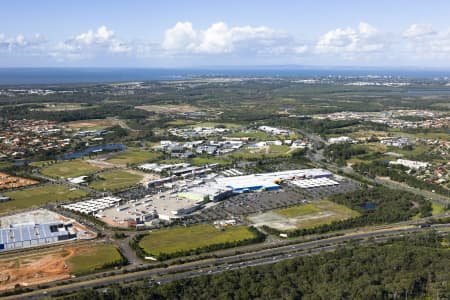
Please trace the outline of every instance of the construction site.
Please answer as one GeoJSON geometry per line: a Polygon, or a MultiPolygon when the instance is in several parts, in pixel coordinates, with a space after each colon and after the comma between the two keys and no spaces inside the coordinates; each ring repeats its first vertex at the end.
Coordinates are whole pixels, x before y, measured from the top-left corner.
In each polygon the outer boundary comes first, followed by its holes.
{"type": "Polygon", "coordinates": [[[38,184],[39,182],[35,180],[24,178],[14,176],[4,173],[0,173],[0,190],[14,188],[24,187],[26,186],[38,184]]]}
{"type": "Polygon", "coordinates": [[[96,234],[84,226],[73,220],[51,211],[44,209],[30,211],[6,216],[0,218],[0,253],[5,251],[53,244],[73,240],[82,240],[95,238],[96,234]]]}

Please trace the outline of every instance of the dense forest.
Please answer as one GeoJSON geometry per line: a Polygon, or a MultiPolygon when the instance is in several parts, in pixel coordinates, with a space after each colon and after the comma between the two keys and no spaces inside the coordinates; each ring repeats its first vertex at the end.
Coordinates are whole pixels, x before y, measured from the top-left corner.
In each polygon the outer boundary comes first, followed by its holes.
{"type": "Polygon", "coordinates": [[[386,243],[342,248],[333,252],[292,259],[273,264],[225,272],[217,275],[204,276],[176,281],[162,286],[149,286],[147,282],[124,286],[115,285],[98,292],[91,290],[82,290],[66,299],[198,299],[427,299],[450,299],[450,252],[448,246],[450,236],[442,238],[431,232],[386,243]]]}

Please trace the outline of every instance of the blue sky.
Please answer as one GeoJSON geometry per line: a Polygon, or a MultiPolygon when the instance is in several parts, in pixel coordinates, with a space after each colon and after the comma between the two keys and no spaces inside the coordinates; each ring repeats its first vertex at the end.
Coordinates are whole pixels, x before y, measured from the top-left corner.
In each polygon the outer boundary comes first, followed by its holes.
{"type": "Polygon", "coordinates": [[[326,1],[322,0],[308,1],[247,1],[243,0],[213,1],[117,1],[84,1],[17,0],[1,2],[0,7],[0,67],[50,66],[61,67],[93,66],[108,67],[192,67],[203,66],[284,65],[288,64],[311,65],[381,66],[450,67],[450,1],[406,1],[402,0],[390,1],[326,1]]]}

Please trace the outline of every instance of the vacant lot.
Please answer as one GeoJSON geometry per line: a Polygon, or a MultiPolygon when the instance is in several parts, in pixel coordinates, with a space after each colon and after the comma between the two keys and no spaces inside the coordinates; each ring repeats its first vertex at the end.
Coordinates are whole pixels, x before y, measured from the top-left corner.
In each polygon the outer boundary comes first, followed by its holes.
{"type": "Polygon", "coordinates": [[[87,193],[81,190],[70,188],[66,186],[54,184],[56,185],[48,185],[31,188],[15,191],[7,192],[2,195],[12,198],[10,199],[12,200],[0,203],[0,212],[11,211],[17,209],[26,209],[35,206],[41,206],[53,202],[63,202],[81,198],[87,195],[87,193]]]}
{"type": "Polygon", "coordinates": [[[145,110],[150,112],[161,113],[186,113],[199,111],[200,109],[197,107],[189,105],[170,105],[166,104],[168,105],[150,105],[138,106],[135,108],[145,110]]]}
{"type": "MultiPolygon", "coordinates": [[[[37,108],[33,110],[44,111],[65,111],[78,110],[87,107],[85,103],[45,103],[44,106],[46,107],[38,108],[37,108]]],[[[90,109],[94,106],[89,106],[90,109]]]]}
{"type": "Polygon", "coordinates": [[[347,207],[327,200],[317,200],[310,203],[271,211],[265,213],[254,215],[248,218],[256,225],[260,226],[264,225],[281,230],[290,230],[300,228],[313,228],[317,226],[330,223],[334,221],[347,219],[358,216],[358,212],[354,211],[347,207]]]}
{"type": "Polygon", "coordinates": [[[255,160],[267,158],[288,158],[291,154],[291,149],[286,145],[272,145],[259,148],[247,148],[231,153],[230,156],[236,159],[241,160],[255,160]]]}
{"type": "Polygon", "coordinates": [[[47,283],[70,278],[74,275],[78,275],[90,273],[121,263],[122,258],[116,247],[109,245],[94,245],[92,246],[87,246],[60,248],[42,253],[29,255],[22,255],[17,257],[0,259],[0,291],[14,289],[17,285],[22,286],[27,286],[47,283]]]}
{"type": "Polygon", "coordinates": [[[231,163],[231,161],[227,161],[227,160],[215,157],[195,157],[191,159],[191,164],[195,166],[203,166],[209,164],[214,164],[216,163],[222,166],[230,165],[231,163]]]}
{"type": "Polygon", "coordinates": [[[94,189],[101,191],[116,191],[124,189],[135,185],[139,183],[143,179],[142,175],[136,173],[123,170],[115,170],[113,171],[109,171],[98,174],[98,176],[89,186],[94,189]]]}
{"type": "Polygon", "coordinates": [[[75,129],[84,130],[99,130],[116,125],[117,124],[117,120],[111,119],[90,119],[92,120],[88,120],[69,122],[62,125],[75,129]]]}
{"type": "Polygon", "coordinates": [[[39,182],[34,180],[8,175],[10,174],[2,173],[0,171],[0,190],[3,189],[7,189],[21,187],[32,185],[39,183],[39,182]]]}
{"type": "Polygon", "coordinates": [[[172,254],[181,251],[188,251],[217,244],[240,241],[253,238],[254,234],[247,227],[243,226],[230,227],[224,230],[219,230],[210,225],[202,224],[188,227],[180,227],[156,231],[149,234],[142,239],[139,244],[148,255],[158,256],[161,254],[172,254]]]}
{"type": "Polygon", "coordinates": [[[157,152],[147,150],[133,149],[129,149],[124,152],[114,155],[106,161],[113,164],[122,165],[128,165],[126,164],[133,165],[143,163],[156,160],[162,156],[162,154],[157,152]]]}
{"type": "Polygon", "coordinates": [[[90,174],[100,170],[100,169],[86,162],[79,160],[68,161],[60,162],[50,165],[41,169],[41,173],[44,175],[55,178],[71,178],[90,174]]]}

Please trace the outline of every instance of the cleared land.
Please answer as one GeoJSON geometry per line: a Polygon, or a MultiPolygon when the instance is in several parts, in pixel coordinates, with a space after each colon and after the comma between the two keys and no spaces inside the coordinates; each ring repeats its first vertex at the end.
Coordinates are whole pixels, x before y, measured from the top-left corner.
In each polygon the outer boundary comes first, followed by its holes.
{"type": "Polygon", "coordinates": [[[81,190],[70,188],[66,186],[54,184],[56,185],[48,185],[25,189],[17,191],[7,192],[3,194],[12,200],[0,203],[0,212],[11,211],[17,209],[26,209],[35,206],[41,206],[53,202],[62,202],[81,198],[87,195],[87,193],[81,190]]]}
{"type": "Polygon", "coordinates": [[[330,223],[334,221],[347,219],[358,216],[360,214],[345,206],[326,200],[318,200],[307,204],[290,207],[288,208],[275,210],[264,213],[251,216],[248,218],[257,226],[265,225],[280,230],[290,230],[300,228],[312,228],[321,225],[330,223]]]}
{"type": "Polygon", "coordinates": [[[124,189],[135,185],[139,183],[143,178],[143,176],[134,172],[133,173],[128,171],[122,170],[112,170],[114,171],[109,171],[98,174],[98,176],[89,186],[94,189],[101,191],[105,190],[110,191],[115,191],[124,189]]]}
{"type": "Polygon", "coordinates": [[[188,251],[213,245],[244,240],[255,237],[254,233],[250,231],[248,227],[242,226],[230,227],[223,230],[219,230],[210,225],[202,224],[188,227],[179,227],[152,232],[144,237],[139,244],[148,255],[157,256],[161,254],[171,254],[182,251],[188,251]]]}
{"type": "Polygon", "coordinates": [[[94,173],[100,169],[86,162],[79,160],[68,161],[60,162],[50,165],[46,167],[42,168],[40,172],[44,175],[55,178],[71,178],[94,173]]]}
{"type": "Polygon", "coordinates": [[[247,148],[231,153],[230,156],[236,159],[241,160],[254,160],[266,158],[288,158],[291,154],[291,149],[286,145],[272,145],[259,148],[247,148]]]}
{"type": "Polygon", "coordinates": [[[117,120],[111,119],[90,119],[92,120],[88,120],[69,122],[62,125],[75,129],[84,130],[99,130],[116,125],[117,124],[117,120]]]}
{"type": "Polygon", "coordinates": [[[128,165],[126,164],[133,165],[143,163],[156,160],[162,156],[162,154],[157,152],[146,150],[133,149],[129,149],[124,152],[114,155],[107,160],[108,164],[109,163],[120,165],[128,165]]]}
{"type": "Polygon", "coordinates": [[[221,165],[222,166],[230,165],[231,163],[231,161],[229,161],[215,157],[195,157],[191,159],[191,164],[197,166],[202,166],[208,164],[213,164],[217,163],[221,165]]]}
{"type": "Polygon", "coordinates": [[[0,190],[3,189],[7,189],[21,187],[32,185],[39,183],[38,181],[25,178],[17,177],[4,173],[0,173],[0,190]]]}
{"type": "Polygon", "coordinates": [[[86,106],[86,104],[82,103],[48,103],[44,104],[45,107],[40,108],[36,108],[33,110],[44,111],[64,111],[77,110],[82,109],[86,107],[92,108],[94,106],[86,106]]]}
{"type": "Polygon", "coordinates": [[[40,254],[27,255],[11,258],[0,259],[0,291],[13,289],[17,286],[27,286],[47,283],[70,278],[75,275],[91,273],[115,264],[120,264],[122,258],[116,247],[109,245],[92,245],[94,246],[69,247],[50,251],[40,254]]]}
{"type": "Polygon", "coordinates": [[[138,106],[135,108],[152,112],[159,113],[184,113],[195,112],[200,110],[200,108],[194,106],[188,105],[144,105],[142,106],[138,106]]]}

